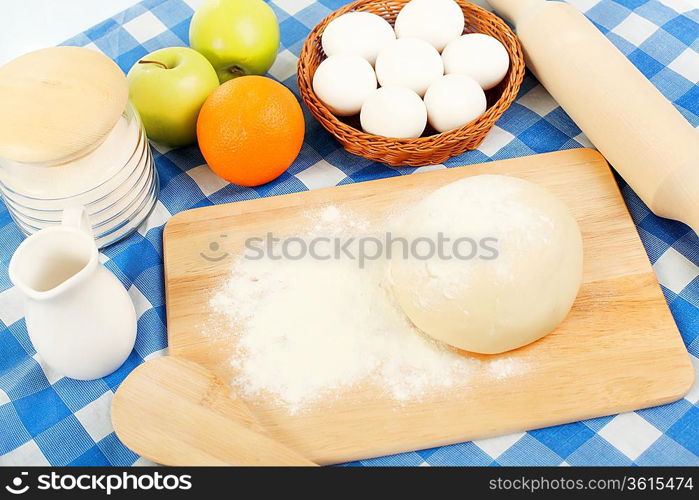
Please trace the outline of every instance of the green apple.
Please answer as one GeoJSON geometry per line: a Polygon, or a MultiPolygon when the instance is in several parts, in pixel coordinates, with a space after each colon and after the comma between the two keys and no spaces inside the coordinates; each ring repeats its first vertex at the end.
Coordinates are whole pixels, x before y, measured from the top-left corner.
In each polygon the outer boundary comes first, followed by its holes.
{"type": "Polygon", "coordinates": [[[280,39],[279,26],[273,10],[263,0],[205,0],[195,13],[191,21],[189,32],[190,45],[209,60],[217,72],[221,83],[238,76],[249,75],[264,75],[274,62],[279,48],[280,39]]]}
{"type": "Polygon", "coordinates": [[[175,147],[188,145],[196,142],[196,124],[199,112],[205,100],[220,85],[216,72],[206,58],[194,50],[184,47],[169,47],[152,52],[138,61],[128,72],[129,92],[130,100],[139,113],[149,139],[162,144],[175,147]]]}

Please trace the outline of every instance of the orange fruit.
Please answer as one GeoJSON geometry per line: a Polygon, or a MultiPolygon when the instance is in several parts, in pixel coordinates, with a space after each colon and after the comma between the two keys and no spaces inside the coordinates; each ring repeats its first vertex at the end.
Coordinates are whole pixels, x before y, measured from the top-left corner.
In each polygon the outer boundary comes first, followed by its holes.
{"type": "Polygon", "coordinates": [[[203,155],[212,171],[229,182],[248,187],[262,185],[279,177],[295,160],[302,146],[305,126],[301,107],[292,92],[278,82],[262,76],[243,76],[224,83],[209,96],[201,108],[197,123],[198,142],[203,155]]]}

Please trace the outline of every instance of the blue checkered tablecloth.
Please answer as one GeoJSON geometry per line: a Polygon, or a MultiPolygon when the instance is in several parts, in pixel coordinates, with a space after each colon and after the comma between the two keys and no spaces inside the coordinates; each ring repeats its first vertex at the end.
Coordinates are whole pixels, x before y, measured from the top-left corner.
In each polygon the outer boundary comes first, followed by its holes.
{"type": "MultiPolygon", "coordinates": [[[[155,145],[154,153],[162,187],[159,200],[153,214],[135,235],[103,251],[102,259],[128,290],[139,314],[137,344],[128,361],[115,373],[101,380],[82,382],[60,377],[44,364],[28,340],[19,292],[9,283],[7,269],[11,255],[23,237],[0,204],[0,464],[63,465],[121,465],[147,462],[121,444],[112,430],[109,411],[115,388],[136,365],[166,350],[165,300],[163,290],[162,227],[171,215],[191,208],[443,168],[591,145],[585,136],[533,77],[528,74],[516,103],[504,114],[480,148],[437,166],[418,168],[392,168],[347,154],[307,111],[306,141],[298,158],[286,174],[268,185],[250,189],[227,184],[211,173],[196,146],[172,151],[155,145]]],[[[699,384],[685,398],[673,404],[615,416],[610,416],[534,431],[362,461],[366,465],[699,465],[699,384]]],[[[678,0],[571,0],[676,106],[695,127],[699,124],[699,11],[678,0]]],[[[682,223],[657,218],[621,180],[623,193],[694,364],[699,370],[699,238],[682,223]]],[[[117,61],[125,72],[146,53],[167,46],[187,45],[189,19],[200,0],[147,0],[69,40],[66,44],[93,47],[117,61]]],[[[323,17],[347,2],[342,0],[271,0],[281,27],[281,50],[270,74],[297,93],[294,67],[307,34],[323,17]]]]}

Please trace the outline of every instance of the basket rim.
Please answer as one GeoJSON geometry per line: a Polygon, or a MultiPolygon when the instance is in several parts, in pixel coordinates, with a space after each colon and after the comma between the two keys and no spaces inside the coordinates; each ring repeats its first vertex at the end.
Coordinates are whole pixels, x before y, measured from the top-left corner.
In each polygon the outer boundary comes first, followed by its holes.
{"type": "MultiPolygon", "coordinates": [[[[462,9],[465,4],[479,16],[484,17],[502,28],[502,36],[510,41],[514,57],[508,49],[510,60],[510,71],[516,71],[514,82],[508,83],[499,98],[488,107],[484,113],[474,120],[458,128],[436,134],[410,139],[394,138],[370,134],[339,119],[327,107],[315,94],[312,87],[313,73],[305,62],[309,59],[311,53],[319,50],[313,47],[315,40],[319,42],[325,27],[332,20],[346,13],[354,11],[365,11],[362,7],[372,4],[386,4],[381,0],[356,0],[332,12],[318,23],[308,35],[304,43],[297,65],[297,82],[302,99],[311,112],[320,122],[327,121],[345,134],[362,141],[370,141],[375,140],[388,141],[401,146],[401,151],[410,152],[413,148],[420,148],[421,153],[426,145],[432,148],[463,141],[463,135],[468,133],[474,126],[491,121],[494,123],[514,101],[525,74],[524,56],[520,41],[510,27],[496,15],[474,3],[461,0],[454,0],[462,9]],[[322,114],[322,121],[308,102],[311,97],[314,105],[322,114]],[[517,89],[513,92],[509,92],[513,87],[517,89]]],[[[407,4],[410,0],[391,0],[391,3],[407,4]]],[[[328,57],[321,50],[321,61],[328,57]]]]}

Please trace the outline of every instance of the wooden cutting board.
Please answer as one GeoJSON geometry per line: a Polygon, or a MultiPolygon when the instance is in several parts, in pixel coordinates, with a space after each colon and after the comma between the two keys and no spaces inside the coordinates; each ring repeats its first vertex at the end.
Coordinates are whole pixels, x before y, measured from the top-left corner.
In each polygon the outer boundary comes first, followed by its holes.
{"type": "Polygon", "coordinates": [[[207,305],[212,292],[227,278],[233,257],[242,251],[245,238],[271,231],[280,237],[293,234],[305,220],[303,212],[332,203],[376,221],[394,207],[414,202],[439,187],[464,177],[488,172],[522,177],[547,187],[567,203],[580,223],[585,245],[584,283],[570,316],[554,333],[531,345],[499,357],[515,357],[524,369],[509,377],[496,378],[485,369],[477,372],[461,385],[418,402],[397,406],[392,399],[367,386],[293,416],[269,400],[245,400],[275,438],[318,464],[328,464],[438,446],[632,410],[670,402],[681,398],[690,388],[694,375],[687,353],[615,181],[605,160],[595,150],[579,149],[418,174],[192,210],[175,215],[165,227],[164,240],[169,352],[205,365],[228,381],[235,375],[229,361],[233,351],[232,340],[208,335],[214,317],[207,305]]]}

